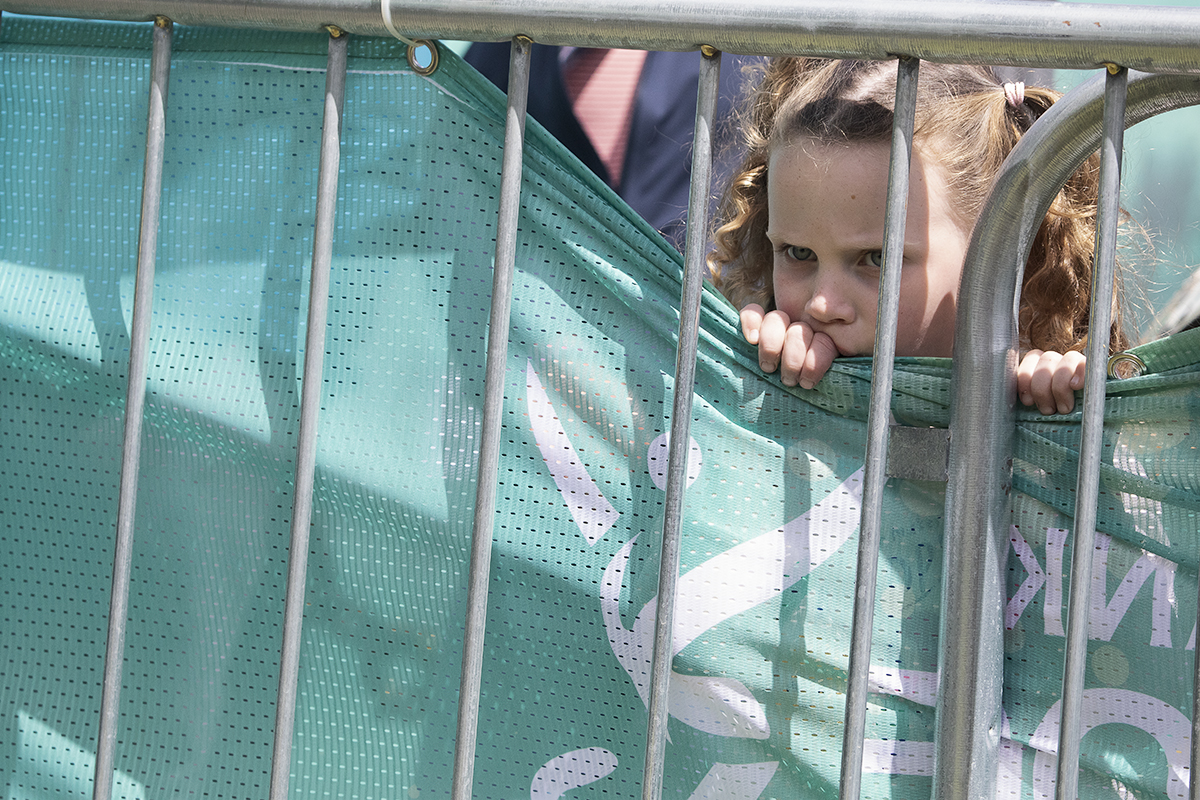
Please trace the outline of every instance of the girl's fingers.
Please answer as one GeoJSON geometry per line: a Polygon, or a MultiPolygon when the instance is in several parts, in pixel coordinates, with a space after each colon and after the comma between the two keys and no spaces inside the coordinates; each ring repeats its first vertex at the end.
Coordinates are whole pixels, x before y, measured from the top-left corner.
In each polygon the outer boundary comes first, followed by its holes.
{"type": "Polygon", "coordinates": [[[1075,390],[1083,387],[1086,358],[1082,353],[1072,351],[1062,355],[1059,361],[1052,367],[1051,387],[1052,401],[1060,414],[1070,413],[1073,409],[1075,404],[1075,390]]]}
{"type": "Polygon", "coordinates": [[[794,323],[787,328],[780,368],[781,381],[788,386],[798,385],[806,389],[812,389],[825,374],[838,353],[832,340],[826,333],[816,332],[806,323],[794,323]]]}
{"type": "Polygon", "coordinates": [[[1031,350],[1023,356],[1017,370],[1017,387],[1018,397],[1024,406],[1035,406],[1032,390],[1032,383],[1033,375],[1043,351],[1039,350],[1031,350]]]}
{"type": "Polygon", "coordinates": [[[741,309],[739,316],[744,338],[751,344],[758,344],[760,330],[765,314],[763,307],[757,304],[750,304],[741,309]]]}
{"type": "Polygon", "coordinates": [[[1057,352],[1044,352],[1037,361],[1032,377],[1030,390],[1033,397],[1033,403],[1043,415],[1056,414],[1057,408],[1053,393],[1053,384],[1054,366],[1061,357],[1057,352]]]}
{"type": "Polygon", "coordinates": [[[1074,394],[1083,384],[1086,359],[1082,353],[1072,351],[1065,354],[1032,350],[1023,357],[1017,371],[1017,384],[1018,396],[1024,405],[1037,407],[1042,414],[1066,414],[1072,411],[1075,403],[1074,394]]]}
{"type": "Polygon", "coordinates": [[[773,372],[779,367],[781,355],[784,350],[789,322],[787,315],[779,311],[773,311],[765,315],[758,329],[759,363],[762,370],[767,373],[773,372]]]}
{"type": "Polygon", "coordinates": [[[815,385],[825,374],[838,354],[836,346],[831,338],[823,332],[815,332],[811,336],[805,356],[804,367],[799,377],[799,384],[806,389],[812,389],[815,385]]]}
{"type": "Polygon", "coordinates": [[[781,381],[788,386],[795,386],[801,379],[813,334],[812,330],[807,324],[798,322],[788,326],[785,335],[783,351],[781,355],[780,373],[781,381]]]}

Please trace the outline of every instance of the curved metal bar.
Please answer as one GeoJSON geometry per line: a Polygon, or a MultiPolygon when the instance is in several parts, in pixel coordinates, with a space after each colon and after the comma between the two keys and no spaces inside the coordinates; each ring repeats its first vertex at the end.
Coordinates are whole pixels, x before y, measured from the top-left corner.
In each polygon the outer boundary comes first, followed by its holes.
{"type": "MultiPolygon", "coordinates": [[[[1034,236],[1059,188],[1100,143],[1103,111],[1103,76],[1099,76],[1057,102],[1029,132],[1008,157],[974,232],[967,256],[960,290],[955,352],[972,356],[954,361],[950,465],[946,519],[939,663],[940,679],[935,750],[934,798],[990,797],[1000,733],[1000,703],[1003,673],[1003,560],[1007,545],[1017,350],[1017,309],[1020,282],[1034,236]]],[[[1200,103],[1200,79],[1188,76],[1139,75],[1130,76],[1125,117],[1126,127],[1164,111],[1200,103]]]]}
{"type": "Polygon", "coordinates": [[[523,154],[532,44],[527,38],[515,37],[512,44],[495,255],[486,362],[484,400],[469,577],[451,797],[455,800],[470,800],[472,793],[474,761],[477,740],[491,556],[497,488],[506,369],[523,169],[523,154]]]}
{"type": "MultiPolygon", "coordinates": [[[[1191,776],[1200,776],[1200,648],[1196,648],[1193,671],[1193,681],[1192,722],[1189,765],[1191,776]]],[[[1200,779],[1192,779],[1189,784],[1188,800],[1200,800],[1200,779]]],[[[1200,623],[1200,586],[1198,586],[1197,606],[1198,610],[1198,623],[1200,623]]]]}
{"type": "Polygon", "coordinates": [[[151,72],[134,302],[131,322],[129,363],[113,571],[92,800],[109,800],[112,791],[113,771],[119,714],[132,562],[134,526],[148,367],[149,339],[161,200],[166,114],[174,26],[169,19],[159,18],[154,27],[151,61],[151,72]]]}
{"type": "Polygon", "coordinates": [[[695,0],[687,4],[651,5],[634,0],[573,0],[569,3],[499,2],[493,0],[87,0],[5,0],[6,12],[145,21],[164,13],[182,24],[316,31],[331,23],[355,35],[390,36],[383,10],[410,37],[504,42],[519,34],[541,43],[688,51],[704,43],[729,53],[784,55],[800,52],[835,57],[890,58],[899,52],[928,61],[1043,67],[1096,68],[1112,62],[1149,72],[1200,72],[1200,8],[1156,7],[1151,15],[1139,7],[1018,0],[990,3],[961,3],[956,0],[898,3],[881,0],[746,0],[734,4],[718,0],[695,0]]]}
{"type": "Polygon", "coordinates": [[[341,123],[347,64],[347,38],[338,32],[329,39],[313,248],[296,460],[288,571],[269,796],[270,800],[286,800],[288,796],[302,628],[305,604],[306,578],[314,489],[319,411],[323,392],[322,376],[339,171],[341,123]]]}
{"type": "Polygon", "coordinates": [[[870,395],[862,509],[859,536],[855,594],[844,727],[839,796],[843,800],[856,800],[860,794],[873,623],[881,535],[883,491],[887,480],[887,458],[899,307],[899,298],[907,216],[912,145],[920,61],[914,58],[899,59],[895,98],[884,241],[884,266],[880,281],[880,297],[874,345],[875,356],[870,395]]]}
{"type": "Polygon", "coordinates": [[[643,773],[642,800],[658,800],[662,794],[670,694],[669,688],[673,655],[673,628],[681,550],[683,499],[686,486],[702,292],[705,270],[708,193],[712,172],[712,145],[718,95],[721,55],[719,51],[706,50],[701,62],[694,133],[684,269],[668,460],[649,699],[646,753],[643,773]]]}
{"type": "MultiPolygon", "coordinates": [[[[1200,731],[1200,648],[1196,648],[1194,661],[1193,682],[1192,722],[1189,765],[1191,776],[1200,776],[1200,731]]],[[[1189,785],[1188,800],[1200,800],[1200,779],[1192,779],[1189,785]]],[[[1198,587],[1197,606],[1200,610],[1200,587],[1198,587]]],[[[1198,611],[1198,622],[1200,622],[1200,611],[1198,611]]]]}

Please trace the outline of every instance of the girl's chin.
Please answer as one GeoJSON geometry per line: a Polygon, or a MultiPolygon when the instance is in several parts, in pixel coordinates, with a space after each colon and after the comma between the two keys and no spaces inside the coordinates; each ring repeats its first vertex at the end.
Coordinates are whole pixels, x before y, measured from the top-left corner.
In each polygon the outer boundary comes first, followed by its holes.
{"type": "Polygon", "coordinates": [[[841,343],[834,339],[834,345],[838,352],[839,357],[855,357],[872,356],[874,348],[872,343],[865,347],[856,347],[841,343]]]}
{"type": "Polygon", "coordinates": [[[924,349],[923,348],[915,349],[905,349],[897,348],[896,357],[903,357],[943,358],[950,358],[952,354],[949,351],[924,349]]]}

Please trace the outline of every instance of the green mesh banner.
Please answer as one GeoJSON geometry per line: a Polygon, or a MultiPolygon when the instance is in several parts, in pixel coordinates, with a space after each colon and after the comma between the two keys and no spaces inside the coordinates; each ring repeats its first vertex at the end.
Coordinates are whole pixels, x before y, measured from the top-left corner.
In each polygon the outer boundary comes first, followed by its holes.
{"type": "MultiPolygon", "coordinates": [[[[114,796],[246,798],[266,796],[277,684],[325,61],[325,38],[179,29],[171,74],[162,212],[114,796]]],[[[293,798],[439,798],[449,795],[501,147],[502,98],[448,52],[431,78],[410,73],[398,42],[351,42],[291,789],[293,798]]],[[[531,123],[507,370],[475,793],[484,798],[609,798],[639,796],[681,269],[676,253],[531,123]]],[[[90,798],[109,600],[146,109],[150,28],[5,18],[1,34],[0,421],[0,787],[4,800],[90,798]]],[[[840,360],[815,392],[788,391],[760,374],[730,307],[705,294],[686,503],[665,790],[666,798],[834,798],[839,766],[870,361],[840,360]]],[[[1081,794],[1089,798],[1183,796],[1189,740],[1200,497],[1200,333],[1144,347],[1147,375],[1110,385],[1092,602],[1081,794]]],[[[1020,415],[1008,582],[1005,713],[1000,796],[1051,797],[1054,760],[1078,415],[1049,419],[1020,415]]],[[[862,796],[908,800],[930,795],[943,507],[942,485],[896,480],[887,489],[862,796]]],[[[944,360],[904,360],[896,377],[895,416],[907,424],[946,425],[950,373],[944,360]]]]}

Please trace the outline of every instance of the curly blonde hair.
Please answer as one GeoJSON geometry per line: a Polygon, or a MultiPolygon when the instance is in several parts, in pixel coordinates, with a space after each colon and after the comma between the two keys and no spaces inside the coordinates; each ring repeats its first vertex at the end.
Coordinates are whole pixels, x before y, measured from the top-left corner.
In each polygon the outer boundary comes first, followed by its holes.
{"type": "MultiPolygon", "coordinates": [[[[804,136],[825,143],[890,141],[897,69],[894,61],[880,62],[779,57],[765,67],[740,117],[744,161],[725,189],[716,218],[709,267],[714,283],[738,308],[754,302],[769,308],[773,300],[771,247],[766,236],[768,218],[767,167],[772,147],[804,136]]],[[[952,205],[966,230],[973,228],[1004,159],[1030,125],[1061,96],[1052,90],[1028,86],[1023,103],[1015,106],[1007,101],[1002,80],[988,67],[922,63],[913,141],[914,147],[940,165],[954,198],[952,205]]],[[[1024,275],[1019,320],[1022,349],[1081,350],[1087,337],[1098,186],[1098,157],[1092,156],[1073,174],[1052,204],[1034,240],[1024,275]]],[[[1110,347],[1115,352],[1127,348],[1118,278],[1110,347]]]]}

